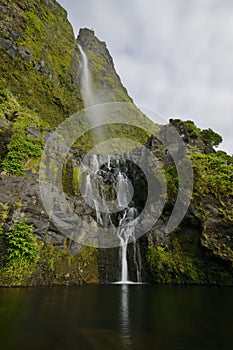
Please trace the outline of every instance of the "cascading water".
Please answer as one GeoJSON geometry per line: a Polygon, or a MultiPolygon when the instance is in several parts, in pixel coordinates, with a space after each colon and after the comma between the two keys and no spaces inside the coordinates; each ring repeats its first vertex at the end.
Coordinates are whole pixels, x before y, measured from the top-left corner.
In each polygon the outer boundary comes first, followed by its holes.
{"type": "Polygon", "coordinates": [[[82,60],[82,71],[81,80],[82,94],[84,105],[86,108],[89,107],[93,105],[95,105],[96,101],[95,100],[95,95],[91,85],[91,80],[90,73],[88,65],[88,59],[85,53],[80,45],[78,45],[81,54],[82,60]]]}
{"type": "Polygon", "coordinates": [[[127,166],[124,164],[124,170],[121,170],[121,161],[115,159],[114,156],[108,157],[108,161],[103,165],[96,155],[92,155],[89,164],[82,176],[84,184],[83,195],[89,205],[94,208],[96,222],[101,226],[114,228],[115,234],[119,240],[120,253],[119,255],[121,270],[121,275],[119,283],[130,283],[128,275],[128,258],[127,260],[128,244],[131,240],[133,247],[133,258],[136,282],[141,282],[141,260],[140,251],[137,246],[136,242],[135,231],[136,220],[138,215],[138,210],[131,204],[127,204],[129,203],[131,188],[131,183],[126,174],[128,170],[127,166]],[[106,211],[103,205],[113,198],[113,192],[115,193],[116,201],[120,211],[116,213],[109,213],[106,207],[106,211]],[[119,195],[119,189],[124,189],[124,194],[123,199],[119,195]],[[109,188],[111,188],[111,192],[109,194],[109,188]]]}
{"type": "MultiPolygon", "coordinates": [[[[119,238],[121,245],[121,264],[122,268],[121,275],[121,283],[127,283],[129,282],[128,273],[127,250],[127,245],[130,238],[134,239],[133,245],[134,243],[134,249],[136,252],[135,231],[135,226],[134,224],[130,225],[130,222],[134,220],[135,219],[137,215],[137,211],[134,207],[130,207],[125,209],[123,217],[119,222],[119,226],[117,230],[117,234],[119,238]],[[123,227],[126,222],[127,224],[127,228],[123,227]]],[[[135,265],[137,269],[137,282],[141,282],[138,272],[139,265],[135,258],[135,265]]]]}
{"type": "MultiPolygon", "coordinates": [[[[109,155],[106,163],[104,164],[99,160],[97,155],[90,156],[90,167],[85,170],[83,176],[85,180],[83,195],[86,201],[91,207],[95,209],[96,223],[101,226],[114,228],[115,234],[119,240],[120,253],[121,277],[119,283],[133,283],[129,281],[128,267],[127,250],[129,241],[133,243],[133,260],[135,265],[136,275],[136,281],[141,283],[141,259],[139,249],[137,248],[135,234],[135,224],[138,213],[131,200],[132,186],[127,174],[127,167],[124,160],[124,156],[121,158],[109,155]],[[113,199],[113,193],[115,193],[115,200],[119,209],[118,213],[110,213],[104,208],[104,204],[113,199]],[[105,188],[111,189],[111,194],[105,188]]],[[[88,64],[88,58],[80,45],[79,47],[82,59],[82,75],[81,79],[82,95],[85,107],[89,107],[95,105],[97,101],[95,94],[91,86],[91,79],[88,64]]]]}
{"type": "MultiPolygon", "coordinates": [[[[97,91],[91,86],[93,86],[90,72],[88,58],[84,51],[80,45],[78,45],[81,55],[82,68],[81,81],[81,88],[82,98],[84,103],[84,107],[88,109],[87,113],[85,113],[90,126],[91,127],[93,126],[93,122],[97,116],[96,114],[98,113],[98,117],[102,120],[102,115],[100,111],[93,110],[89,107],[102,103],[102,101],[97,97],[98,95],[97,91]]],[[[97,129],[99,130],[92,131],[92,133],[97,145],[102,139],[103,134],[102,133],[102,129],[97,129]]],[[[98,150],[98,145],[97,148],[98,150]]]]}

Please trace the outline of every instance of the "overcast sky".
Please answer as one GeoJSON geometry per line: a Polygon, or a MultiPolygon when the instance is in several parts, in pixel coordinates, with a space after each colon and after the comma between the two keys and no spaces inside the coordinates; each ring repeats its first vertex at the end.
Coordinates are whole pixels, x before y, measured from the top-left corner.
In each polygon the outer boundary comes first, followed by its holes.
{"type": "Polygon", "coordinates": [[[129,93],[137,105],[142,105],[160,113],[167,118],[191,119],[201,128],[211,128],[223,136],[224,141],[219,148],[233,154],[233,24],[233,0],[57,0],[68,12],[68,17],[72,24],[76,35],[81,27],[92,28],[99,39],[105,41],[114,61],[116,69],[129,93]]]}

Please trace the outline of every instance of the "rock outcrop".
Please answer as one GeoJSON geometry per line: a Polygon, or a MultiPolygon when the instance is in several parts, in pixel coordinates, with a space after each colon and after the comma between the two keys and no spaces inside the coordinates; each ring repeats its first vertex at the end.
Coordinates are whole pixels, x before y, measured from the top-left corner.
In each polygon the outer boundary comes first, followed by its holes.
{"type": "Polygon", "coordinates": [[[82,105],[79,87],[78,69],[79,61],[79,54],[72,28],[67,19],[67,12],[54,0],[43,0],[39,1],[35,0],[30,1],[26,0],[19,1],[13,0],[8,1],[2,0],[0,7],[0,26],[1,32],[0,43],[1,63],[0,72],[2,77],[1,84],[8,87],[11,91],[20,101],[21,105],[26,106],[35,111],[48,123],[52,126],[56,126],[58,122],[78,110],[82,105]]]}

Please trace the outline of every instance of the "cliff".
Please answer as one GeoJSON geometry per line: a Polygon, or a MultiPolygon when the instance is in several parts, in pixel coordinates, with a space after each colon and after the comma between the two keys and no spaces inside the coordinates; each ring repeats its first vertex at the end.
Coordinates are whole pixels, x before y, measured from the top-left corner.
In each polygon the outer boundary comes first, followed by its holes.
{"type": "Polygon", "coordinates": [[[210,129],[202,130],[196,127],[192,121],[170,120],[170,122],[182,136],[187,148],[192,164],[194,175],[194,186],[190,206],[184,218],[178,227],[167,237],[164,229],[167,221],[166,216],[170,216],[173,209],[178,187],[178,177],[173,163],[167,166],[167,180],[169,185],[167,201],[162,216],[153,230],[148,235],[149,249],[148,259],[154,282],[167,283],[190,284],[232,285],[233,213],[231,209],[233,204],[233,187],[232,182],[233,158],[222,151],[215,151],[213,147],[221,142],[221,137],[210,129]]]}
{"type": "Polygon", "coordinates": [[[85,28],[80,30],[77,40],[78,44],[80,44],[83,49],[88,56],[94,88],[97,92],[99,96],[99,100],[102,102],[116,101],[127,102],[132,102],[132,100],[129,96],[126,89],[122,84],[120,78],[116,72],[114,65],[113,60],[107,48],[106,43],[102,42],[95,36],[94,31],[85,28]]]}
{"type": "MultiPolygon", "coordinates": [[[[0,254],[0,285],[14,286],[19,285],[38,285],[69,284],[105,281],[107,275],[109,281],[117,280],[119,276],[118,249],[99,250],[82,246],[61,233],[51,221],[42,205],[38,180],[38,172],[43,147],[51,133],[60,123],[76,112],[82,109],[84,104],[81,96],[80,77],[82,66],[78,44],[82,46],[89,59],[93,88],[97,91],[101,102],[117,101],[133,103],[115,70],[113,61],[105,43],[98,40],[92,30],[82,28],[76,41],[65,10],[54,0],[12,0],[8,1],[2,0],[0,6],[0,25],[1,29],[0,46],[2,60],[0,68],[0,254]]],[[[167,151],[155,136],[139,128],[112,125],[109,135],[113,137],[126,136],[145,145],[164,166],[168,188],[168,192],[164,209],[156,225],[145,235],[138,242],[142,257],[144,280],[160,283],[233,285],[233,273],[232,269],[233,257],[233,214],[231,209],[233,204],[233,191],[232,184],[233,162],[232,157],[221,151],[216,152],[214,148],[222,138],[211,130],[200,130],[190,121],[171,120],[170,123],[182,137],[191,158],[194,172],[194,190],[188,211],[181,224],[168,236],[165,228],[175,204],[179,183],[176,168],[167,151]]],[[[91,135],[87,133],[77,144],[73,145],[63,169],[63,185],[70,203],[79,214],[95,224],[95,216],[81,200],[78,181],[79,168],[82,157],[92,146],[91,135]]],[[[140,179],[140,188],[136,200],[141,206],[147,190],[140,179]]],[[[145,121],[145,117],[136,108],[133,118],[145,121]]],[[[133,259],[132,248],[129,248],[129,261],[133,259]]],[[[131,172],[140,178],[134,166],[131,172]]],[[[131,277],[135,273],[132,268],[131,277]]],[[[164,128],[158,127],[161,132],[164,128]]]]}

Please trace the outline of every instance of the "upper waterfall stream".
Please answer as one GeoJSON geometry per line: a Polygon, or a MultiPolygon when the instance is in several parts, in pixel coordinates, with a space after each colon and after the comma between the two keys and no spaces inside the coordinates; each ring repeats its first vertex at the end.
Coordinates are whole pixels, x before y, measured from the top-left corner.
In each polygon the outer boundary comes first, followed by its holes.
{"type": "Polygon", "coordinates": [[[94,93],[92,89],[91,82],[91,77],[88,65],[88,58],[87,56],[80,45],[78,45],[81,54],[82,60],[82,66],[81,85],[81,90],[82,96],[84,103],[85,108],[95,105],[95,100],[94,93]]]}

